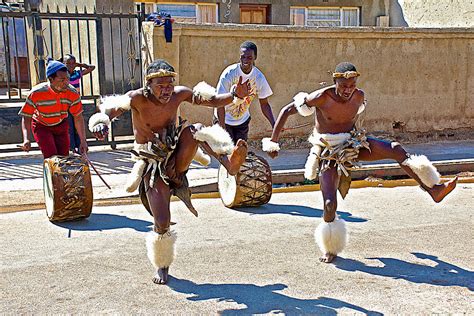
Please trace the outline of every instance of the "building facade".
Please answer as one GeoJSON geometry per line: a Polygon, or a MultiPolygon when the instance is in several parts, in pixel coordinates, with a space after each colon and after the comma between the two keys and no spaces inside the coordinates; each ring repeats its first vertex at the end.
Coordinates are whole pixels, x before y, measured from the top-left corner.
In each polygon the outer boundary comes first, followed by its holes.
{"type": "Polygon", "coordinates": [[[197,23],[232,23],[255,24],[295,25],[302,26],[335,27],[379,26],[387,27],[474,27],[474,2],[470,0],[435,0],[417,1],[395,0],[246,0],[201,0],[197,1],[183,0],[145,0],[135,2],[138,6],[142,3],[147,13],[163,11],[171,14],[174,19],[178,21],[197,23]]]}
{"type": "Polygon", "coordinates": [[[389,14],[388,1],[380,0],[294,0],[290,1],[276,0],[228,0],[176,1],[156,1],[150,0],[135,3],[142,3],[147,13],[163,11],[170,14],[177,21],[182,22],[205,23],[229,23],[252,24],[295,25],[302,26],[337,27],[366,26],[373,26],[384,22],[383,17],[389,14]]]}

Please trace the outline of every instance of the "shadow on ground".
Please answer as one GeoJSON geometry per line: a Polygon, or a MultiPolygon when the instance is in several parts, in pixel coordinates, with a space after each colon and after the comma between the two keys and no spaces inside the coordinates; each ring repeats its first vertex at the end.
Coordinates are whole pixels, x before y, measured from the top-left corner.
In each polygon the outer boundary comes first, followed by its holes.
{"type": "Polygon", "coordinates": [[[337,315],[337,309],[346,308],[351,309],[353,314],[356,311],[371,315],[383,315],[379,313],[339,300],[330,298],[322,297],[315,299],[301,299],[288,296],[277,292],[286,289],[288,285],[282,284],[275,284],[260,286],[252,284],[197,284],[191,281],[170,277],[168,285],[172,290],[193,296],[186,298],[192,301],[216,300],[221,301],[229,301],[245,305],[242,309],[221,310],[218,314],[227,315],[238,315],[265,314],[277,312],[288,315],[303,314],[308,313],[320,315],[337,315]]]}
{"type": "Polygon", "coordinates": [[[54,223],[55,225],[72,230],[81,231],[97,231],[128,228],[131,228],[137,231],[144,232],[150,231],[150,227],[148,227],[154,223],[142,220],[134,219],[124,216],[109,214],[92,214],[89,218],[83,220],[75,221],[54,223]]]}
{"type": "Polygon", "coordinates": [[[403,279],[407,281],[415,283],[428,284],[438,286],[456,286],[465,287],[471,291],[474,291],[474,272],[459,267],[440,260],[437,256],[414,252],[413,255],[420,259],[426,259],[435,262],[435,266],[407,262],[402,260],[391,258],[366,258],[370,260],[377,260],[383,263],[384,267],[372,266],[367,265],[362,262],[355,260],[338,257],[334,262],[337,268],[351,272],[359,271],[374,275],[389,277],[395,279],[403,279]]]}
{"type": "MultiPolygon", "coordinates": [[[[251,207],[237,208],[233,210],[237,211],[255,215],[274,214],[281,214],[295,216],[311,217],[318,218],[322,218],[323,214],[323,210],[304,206],[277,204],[276,204],[269,203],[258,207],[251,207]]],[[[347,212],[342,212],[338,211],[339,217],[343,219],[348,222],[365,222],[369,220],[362,218],[358,217],[354,217],[351,213],[347,212]]]]}

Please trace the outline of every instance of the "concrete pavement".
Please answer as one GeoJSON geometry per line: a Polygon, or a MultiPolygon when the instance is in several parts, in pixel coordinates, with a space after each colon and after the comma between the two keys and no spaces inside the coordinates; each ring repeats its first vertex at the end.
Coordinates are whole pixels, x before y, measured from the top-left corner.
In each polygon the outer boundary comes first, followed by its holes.
{"type": "Polygon", "coordinates": [[[145,254],[145,232],[150,230],[151,218],[141,205],[119,205],[112,207],[95,207],[90,218],[83,221],[51,224],[42,210],[0,214],[1,246],[0,314],[151,314],[240,315],[277,313],[290,315],[309,314],[325,315],[384,314],[473,314],[474,288],[474,237],[472,212],[474,184],[460,184],[455,191],[440,204],[435,204],[428,195],[417,187],[351,189],[347,198],[339,203],[340,216],[346,220],[350,234],[350,243],[333,265],[318,263],[319,253],[313,239],[313,233],[322,216],[322,200],[319,192],[273,194],[269,204],[261,207],[235,210],[225,208],[218,199],[198,199],[193,202],[200,213],[198,218],[193,217],[181,202],[172,202],[172,219],[178,223],[173,227],[178,234],[176,259],[170,270],[171,278],[168,286],[155,285],[150,281],[154,271],[145,254]]]}

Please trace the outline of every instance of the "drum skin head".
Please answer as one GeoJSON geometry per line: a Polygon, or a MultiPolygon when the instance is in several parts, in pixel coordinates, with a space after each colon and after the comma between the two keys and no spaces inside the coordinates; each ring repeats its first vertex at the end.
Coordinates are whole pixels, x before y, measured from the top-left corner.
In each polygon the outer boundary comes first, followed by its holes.
{"type": "Polygon", "coordinates": [[[45,199],[46,211],[48,218],[51,218],[53,214],[54,210],[54,192],[52,178],[52,173],[49,164],[44,164],[44,170],[43,168],[44,178],[43,185],[44,195],[45,199]]]}
{"type": "Polygon", "coordinates": [[[232,207],[234,201],[237,193],[237,182],[236,177],[229,174],[225,167],[221,166],[219,167],[218,178],[218,187],[221,198],[224,205],[228,207],[232,207]]]}

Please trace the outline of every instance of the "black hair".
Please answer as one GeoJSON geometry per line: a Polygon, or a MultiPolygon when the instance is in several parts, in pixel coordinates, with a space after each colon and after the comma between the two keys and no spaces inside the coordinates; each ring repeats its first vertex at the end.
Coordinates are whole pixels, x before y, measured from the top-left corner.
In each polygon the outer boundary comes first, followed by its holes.
{"type": "Polygon", "coordinates": [[[357,71],[355,65],[349,62],[341,62],[336,66],[335,71],[337,73],[344,73],[348,71],[357,71]]]}
{"type": "Polygon", "coordinates": [[[243,42],[240,46],[241,50],[242,48],[246,49],[250,49],[254,51],[255,56],[257,56],[257,48],[256,44],[250,41],[247,41],[243,42]]]}
{"type": "Polygon", "coordinates": [[[71,54],[65,54],[65,55],[58,59],[57,61],[62,62],[60,63],[65,63],[65,61],[69,59],[73,59],[76,60],[75,56],[71,54]]]}
{"type": "MultiPolygon", "coordinates": [[[[174,68],[166,61],[162,59],[158,59],[154,61],[147,67],[146,71],[146,75],[157,72],[162,69],[163,70],[172,71],[170,72],[175,72],[174,68]]],[[[151,92],[149,87],[148,85],[148,81],[145,81],[144,88],[143,92],[145,97],[149,96],[151,92]]]]}

